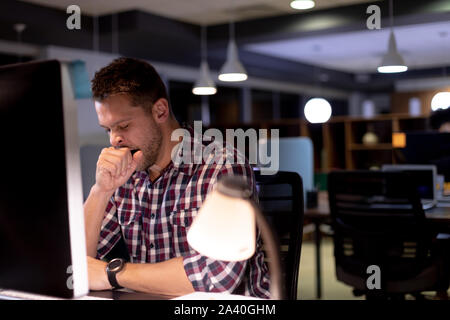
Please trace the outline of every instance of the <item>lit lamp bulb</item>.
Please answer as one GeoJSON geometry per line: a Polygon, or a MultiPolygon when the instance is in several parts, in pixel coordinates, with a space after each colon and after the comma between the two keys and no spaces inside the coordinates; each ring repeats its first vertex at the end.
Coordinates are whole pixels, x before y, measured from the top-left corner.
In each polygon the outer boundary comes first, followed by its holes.
{"type": "Polygon", "coordinates": [[[290,5],[293,9],[304,10],[313,8],[315,6],[315,2],[311,0],[295,0],[291,2],[290,5]]]}
{"type": "Polygon", "coordinates": [[[332,113],[332,109],[330,103],[326,100],[322,98],[311,98],[306,104],[304,109],[304,113],[307,120],[311,123],[324,123],[330,119],[332,113]]]}
{"type": "Polygon", "coordinates": [[[192,90],[193,94],[198,95],[214,95],[217,91],[217,89],[213,81],[210,76],[209,67],[207,62],[202,60],[201,64],[199,77],[194,86],[192,90]]]}
{"type": "Polygon", "coordinates": [[[438,92],[432,99],[431,103],[431,107],[432,111],[435,111],[439,109],[446,109],[450,107],[450,92],[438,92]]]}

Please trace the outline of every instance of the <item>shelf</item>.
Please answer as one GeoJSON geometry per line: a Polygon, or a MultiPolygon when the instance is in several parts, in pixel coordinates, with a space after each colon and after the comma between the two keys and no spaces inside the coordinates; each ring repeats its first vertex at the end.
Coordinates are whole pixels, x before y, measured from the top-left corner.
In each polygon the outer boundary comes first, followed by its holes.
{"type": "Polygon", "coordinates": [[[349,145],[349,150],[353,151],[366,150],[392,150],[393,148],[391,143],[378,143],[376,144],[371,145],[359,144],[353,144],[349,145]]]}
{"type": "MultiPolygon", "coordinates": [[[[223,128],[236,128],[275,129],[279,129],[279,137],[304,136],[309,137],[313,143],[314,153],[314,164],[315,172],[325,174],[334,169],[346,169],[350,170],[361,169],[367,169],[393,163],[395,151],[391,142],[393,133],[410,131],[419,132],[427,129],[427,115],[413,116],[403,113],[377,115],[371,118],[347,116],[340,116],[332,117],[326,124],[312,124],[301,118],[277,119],[266,119],[244,124],[237,124],[233,126],[224,124],[223,128]],[[363,137],[368,132],[376,133],[379,143],[369,145],[363,144],[363,137]]],[[[216,123],[211,127],[217,127],[216,123]]]]}

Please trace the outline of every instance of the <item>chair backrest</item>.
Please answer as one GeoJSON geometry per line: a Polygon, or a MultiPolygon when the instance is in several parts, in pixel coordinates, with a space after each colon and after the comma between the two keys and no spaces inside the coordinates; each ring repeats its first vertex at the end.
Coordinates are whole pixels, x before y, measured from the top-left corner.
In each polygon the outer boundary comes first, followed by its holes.
{"type": "MultiPolygon", "coordinates": [[[[303,198],[306,199],[306,192],[314,189],[314,153],[312,141],[309,137],[283,137],[278,139],[279,150],[274,150],[274,152],[278,151],[278,171],[294,172],[298,173],[302,178],[303,194],[303,198]]],[[[260,149],[262,144],[267,142],[270,147],[270,139],[260,141],[260,149]]],[[[272,157],[272,146],[268,150],[270,150],[270,154],[272,157]]],[[[306,208],[306,203],[304,203],[304,207],[306,208]]]]}
{"type": "Polygon", "coordinates": [[[432,238],[426,227],[424,214],[416,186],[409,173],[405,172],[359,171],[337,171],[329,173],[328,184],[330,210],[334,232],[334,248],[336,268],[358,277],[367,278],[367,268],[371,265],[377,265],[382,271],[382,282],[408,279],[414,277],[426,266],[432,238]]]}
{"type": "Polygon", "coordinates": [[[280,255],[282,264],[284,283],[285,295],[287,299],[293,300],[297,300],[297,289],[303,230],[303,218],[304,212],[302,186],[302,179],[296,172],[284,172],[280,171],[273,175],[263,175],[259,172],[255,170],[255,175],[259,199],[259,204],[263,213],[271,225],[277,236],[280,246],[280,255]]]}

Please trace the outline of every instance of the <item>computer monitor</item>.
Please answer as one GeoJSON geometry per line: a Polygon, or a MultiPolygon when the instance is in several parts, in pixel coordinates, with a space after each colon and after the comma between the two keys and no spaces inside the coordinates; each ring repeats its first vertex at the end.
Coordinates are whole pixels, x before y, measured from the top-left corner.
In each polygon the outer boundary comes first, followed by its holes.
{"type": "Polygon", "coordinates": [[[444,176],[446,182],[450,182],[450,133],[430,132],[407,132],[405,135],[405,140],[399,148],[394,148],[394,155],[395,163],[402,164],[428,164],[435,165],[437,169],[437,173],[444,176]]]}
{"type": "Polygon", "coordinates": [[[68,69],[66,65],[57,61],[41,61],[0,67],[0,131],[2,155],[0,159],[0,288],[44,295],[68,298],[83,296],[88,293],[87,269],[81,176],[77,128],[77,111],[73,96],[68,69]]]}
{"type": "Polygon", "coordinates": [[[402,164],[394,165],[390,164],[386,164],[382,166],[382,171],[395,171],[406,172],[410,174],[417,188],[417,191],[422,201],[424,209],[428,209],[431,208],[437,204],[437,189],[436,166],[432,165],[418,165],[402,164]]]}

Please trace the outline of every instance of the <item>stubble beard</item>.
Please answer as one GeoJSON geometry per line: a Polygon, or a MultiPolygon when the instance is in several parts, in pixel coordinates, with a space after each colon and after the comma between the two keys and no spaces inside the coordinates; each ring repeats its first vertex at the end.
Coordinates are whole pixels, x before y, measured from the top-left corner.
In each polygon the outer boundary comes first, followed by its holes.
{"type": "Polygon", "coordinates": [[[162,139],[162,134],[161,130],[159,126],[155,125],[149,141],[141,150],[144,157],[141,165],[137,167],[137,171],[147,170],[150,167],[155,164],[157,158],[161,151],[162,139]]]}

